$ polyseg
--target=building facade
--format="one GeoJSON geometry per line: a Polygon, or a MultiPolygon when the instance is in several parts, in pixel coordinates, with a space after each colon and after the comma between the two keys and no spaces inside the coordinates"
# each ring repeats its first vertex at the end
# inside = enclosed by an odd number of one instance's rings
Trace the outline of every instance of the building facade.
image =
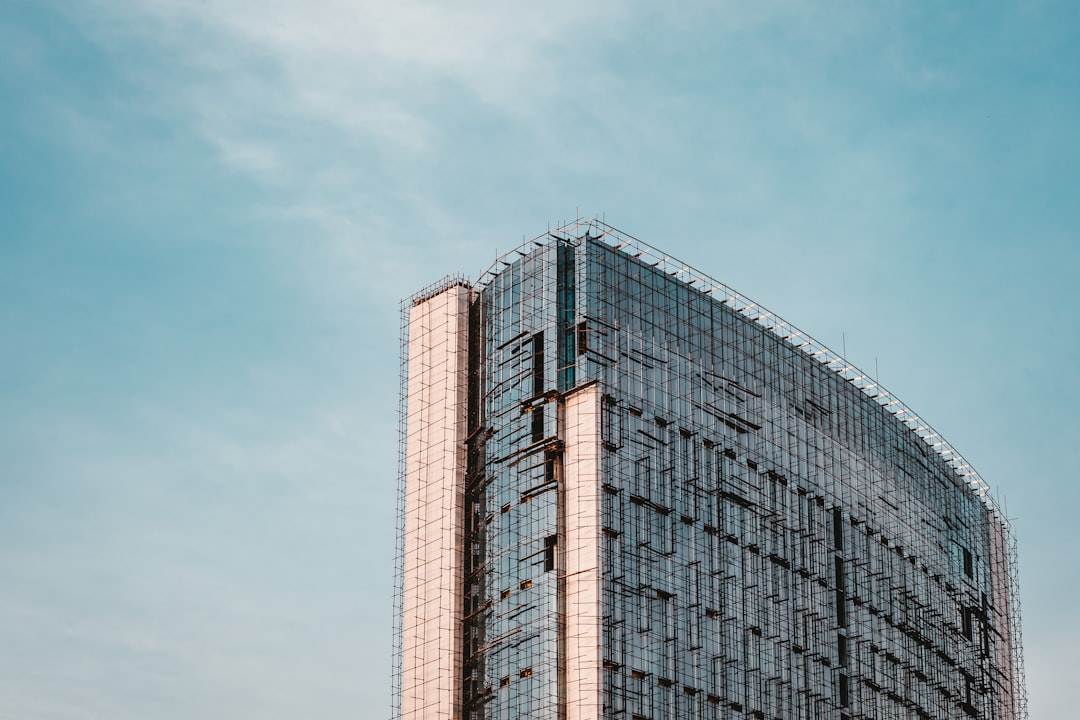
{"type": "Polygon", "coordinates": [[[452,277],[415,295],[403,305],[401,514],[394,715],[402,720],[597,720],[973,718],[1016,720],[1026,716],[1014,549],[1008,523],[967,461],[903,403],[816,341],[730,289],[595,219],[549,232],[503,257],[475,283],[452,277]]]}

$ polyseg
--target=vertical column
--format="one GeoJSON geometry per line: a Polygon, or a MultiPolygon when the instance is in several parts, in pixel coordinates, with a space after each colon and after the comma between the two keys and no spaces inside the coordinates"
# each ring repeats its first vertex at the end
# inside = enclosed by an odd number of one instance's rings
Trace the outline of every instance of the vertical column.
{"type": "Polygon", "coordinates": [[[402,655],[402,720],[459,720],[462,656],[462,604],[465,450],[467,415],[469,290],[458,284],[413,306],[410,312],[407,407],[404,585],[402,655]]]}
{"type": "Polygon", "coordinates": [[[1000,707],[1002,720],[1012,720],[1017,717],[1020,678],[1016,676],[1016,650],[1014,646],[1012,613],[1013,609],[1009,579],[1010,572],[1015,572],[1015,568],[1010,567],[1008,549],[1008,529],[1004,522],[987,512],[990,541],[990,570],[992,589],[992,626],[995,631],[992,637],[994,648],[994,666],[991,671],[1000,673],[999,686],[999,696],[995,703],[1000,707]]]}
{"type": "Polygon", "coordinates": [[[565,696],[567,720],[602,720],[602,708],[601,505],[600,396],[598,385],[592,385],[566,395],[564,436],[565,570],[565,696]]]}

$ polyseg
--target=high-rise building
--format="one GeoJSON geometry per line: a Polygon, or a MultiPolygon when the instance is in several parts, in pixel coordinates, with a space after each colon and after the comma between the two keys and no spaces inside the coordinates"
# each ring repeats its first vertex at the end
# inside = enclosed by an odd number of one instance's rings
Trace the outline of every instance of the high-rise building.
{"type": "Polygon", "coordinates": [[[474,283],[455,276],[414,295],[403,306],[402,478],[395,716],[405,720],[605,720],[974,718],[1016,720],[1026,717],[1014,547],[1008,523],[980,477],[953,447],[897,398],[822,344],[725,286],[595,219],[553,230],[504,256],[474,283]]]}

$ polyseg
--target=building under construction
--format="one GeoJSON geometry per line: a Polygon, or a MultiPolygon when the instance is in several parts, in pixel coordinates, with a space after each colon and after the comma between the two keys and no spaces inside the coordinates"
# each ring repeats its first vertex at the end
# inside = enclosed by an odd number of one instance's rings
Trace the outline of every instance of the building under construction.
{"type": "Polygon", "coordinates": [[[394,717],[401,720],[631,720],[970,718],[1022,720],[1026,712],[1014,545],[1009,525],[979,476],[953,447],[897,398],[822,344],[720,283],[594,219],[547,232],[501,258],[475,282],[451,276],[403,303],[402,444],[394,717]]]}

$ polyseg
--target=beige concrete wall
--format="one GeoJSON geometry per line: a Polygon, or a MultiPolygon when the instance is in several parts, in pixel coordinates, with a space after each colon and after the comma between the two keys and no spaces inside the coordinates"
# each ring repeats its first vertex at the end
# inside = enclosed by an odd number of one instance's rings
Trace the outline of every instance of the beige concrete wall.
{"type": "Polygon", "coordinates": [[[404,583],[401,704],[403,720],[459,720],[461,700],[462,637],[462,553],[468,354],[468,289],[455,286],[415,306],[410,310],[407,414],[404,583]]]}
{"type": "Polygon", "coordinates": [[[567,720],[602,720],[601,571],[600,394],[596,385],[569,395],[566,401],[564,434],[565,518],[566,698],[567,720]]]}

